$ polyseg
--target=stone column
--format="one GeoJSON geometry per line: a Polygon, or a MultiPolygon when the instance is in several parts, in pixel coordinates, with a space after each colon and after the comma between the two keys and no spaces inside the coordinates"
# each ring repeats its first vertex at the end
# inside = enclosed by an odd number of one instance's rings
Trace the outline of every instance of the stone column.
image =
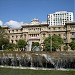
{"type": "Polygon", "coordinates": [[[66,45],[68,48],[68,52],[70,49],[69,45],[70,41],[70,36],[71,38],[70,33],[70,25],[67,25],[66,28],[66,45]]]}
{"type": "Polygon", "coordinates": [[[31,51],[32,45],[32,41],[28,41],[28,51],[31,51]]]}

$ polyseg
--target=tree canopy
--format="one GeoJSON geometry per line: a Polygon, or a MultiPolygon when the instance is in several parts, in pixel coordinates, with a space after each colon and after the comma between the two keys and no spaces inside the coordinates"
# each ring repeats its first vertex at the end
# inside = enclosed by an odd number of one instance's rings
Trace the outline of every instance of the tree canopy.
{"type": "Polygon", "coordinates": [[[9,39],[8,35],[4,29],[0,26],[0,50],[6,46],[9,42],[8,37],[9,39]]]}
{"type": "Polygon", "coordinates": [[[27,44],[25,40],[21,39],[17,41],[17,45],[19,49],[21,49],[25,48],[25,47],[27,44]]]}
{"type": "Polygon", "coordinates": [[[39,42],[33,42],[32,44],[32,48],[35,46],[39,46],[39,42]]]}
{"type": "Polygon", "coordinates": [[[12,50],[12,51],[16,49],[17,48],[16,44],[12,43],[8,43],[5,47],[6,50],[12,50]]]}
{"type": "Polygon", "coordinates": [[[52,36],[47,37],[44,41],[44,50],[47,51],[51,51],[51,47],[52,47],[52,51],[54,51],[59,48],[61,48],[59,47],[63,44],[63,40],[60,36],[54,35],[51,37],[52,36]]]}
{"type": "Polygon", "coordinates": [[[74,40],[69,44],[72,50],[75,50],[75,40],[74,40]]]}

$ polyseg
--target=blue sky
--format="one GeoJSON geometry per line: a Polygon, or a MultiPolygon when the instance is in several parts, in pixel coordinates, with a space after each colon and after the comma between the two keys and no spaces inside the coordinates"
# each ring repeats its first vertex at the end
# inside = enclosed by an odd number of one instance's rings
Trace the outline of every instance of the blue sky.
{"type": "Polygon", "coordinates": [[[75,0],[0,0],[0,20],[4,23],[9,22],[7,21],[13,20],[19,22],[32,22],[30,21],[34,18],[37,18],[41,21],[47,21],[47,14],[53,13],[57,11],[69,11],[74,12],[75,8],[74,10],[74,2],[75,0]]]}

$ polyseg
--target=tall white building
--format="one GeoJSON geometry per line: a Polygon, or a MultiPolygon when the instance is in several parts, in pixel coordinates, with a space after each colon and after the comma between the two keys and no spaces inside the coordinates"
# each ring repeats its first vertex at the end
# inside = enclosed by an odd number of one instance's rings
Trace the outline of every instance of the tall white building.
{"type": "Polygon", "coordinates": [[[47,22],[50,26],[57,25],[65,25],[66,22],[72,22],[73,20],[73,12],[62,11],[58,11],[60,12],[57,12],[50,14],[47,15],[47,22]]]}

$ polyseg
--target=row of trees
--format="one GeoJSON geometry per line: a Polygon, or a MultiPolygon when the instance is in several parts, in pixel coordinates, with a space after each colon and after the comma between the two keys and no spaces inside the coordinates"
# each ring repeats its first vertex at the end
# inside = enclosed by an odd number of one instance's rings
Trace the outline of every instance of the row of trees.
{"type": "Polygon", "coordinates": [[[21,50],[25,47],[27,43],[25,43],[27,42],[21,39],[17,41],[17,44],[11,43],[9,41],[9,34],[6,33],[4,29],[0,26],[0,50],[5,50],[5,49],[9,50],[13,50],[17,48],[21,50]]]}
{"type": "MultiPolygon", "coordinates": [[[[47,37],[44,41],[44,50],[47,51],[52,51],[50,50],[55,51],[57,51],[55,50],[60,49],[61,45],[64,45],[64,41],[60,36],[54,35],[53,35],[51,39],[51,36],[47,37]],[[52,41],[52,42],[51,43],[51,41],[52,41]],[[51,45],[51,44],[52,44],[53,45],[51,45]],[[52,49],[51,47],[52,46],[52,49]]],[[[75,40],[73,40],[73,41],[69,43],[69,45],[71,48],[71,50],[75,50],[75,40]]],[[[64,48],[64,50],[68,50],[68,46],[65,45],[64,48]]]]}
{"type": "Polygon", "coordinates": [[[9,41],[6,43],[2,43],[4,42],[0,43],[0,50],[13,50],[17,49],[20,50],[24,50],[26,45],[27,45],[26,41],[25,41],[21,39],[17,41],[17,44],[11,43],[9,41]]]}
{"type": "MultiPolygon", "coordinates": [[[[9,40],[9,36],[1,26],[0,29],[0,50],[4,49],[13,50],[17,48],[21,50],[23,50],[23,47],[24,49],[27,44],[27,42],[25,40],[21,39],[17,41],[17,44],[10,43],[9,40]]],[[[55,51],[57,51],[55,50],[60,49],[61,45],[64,44],[64,41],[60,36],[54,35],[52,37],[50,36],[45,39],[43,43],[44,43],[44,49],[42,50],[47,51],[52,51],[50,50],[55,51]]],[[[70,46],[72,50],[75,50],[75,41],[73,41],[68,45],[70,46]]],[[[32,45],[32,49],[34,46],[40,46],[38,42],[34,42],[32,45]]],[[[65,49],[67,49],[66,45],[64,48],[65,49]]]]}
{"type": "MultiPolygon", "coordinates": [[[[51,39],[51,36],[48,37],[44,40],[44,44],[45,46],[44,46],[44,50],[46,50],[46,51],[51,51],[52,48],[52,51],[56,51],[57,49],[60,49],[61,45],[63,45],[64,44],[64,40],[60,36],[54,35],[52,36],[52,39],[51,39]],[[52,40],[52,43],[51,43],[51,40],[52,40]],[[51,46],[53,47],[51,48],[51,46]],[[51,44],[52,44],[52,45],[51,44]]],[[[71,47],[71,50],[75,50],[75,40],[72,41],[72,42],[69,43],[69,46],[71,47]]],[[[64,47],[64,50],[68,50],[68,46],[65,45],[64,47]]]]}
{"type": "MultiPolygon", "coordinates": [[[[15,50],[16,49],[20,50],[24,50],[26,45],[27,45],[27,42],[25,40],[21,39],[18,40],[16,44],[12,43],[9,42],[9,34],[6,33],[4,29],[0,26],[0,50],[15,50]]],[[[39,43],[38,42],[34,42],[32,45],[32,49],[34,46],[39,46],[39,43]]]]}

